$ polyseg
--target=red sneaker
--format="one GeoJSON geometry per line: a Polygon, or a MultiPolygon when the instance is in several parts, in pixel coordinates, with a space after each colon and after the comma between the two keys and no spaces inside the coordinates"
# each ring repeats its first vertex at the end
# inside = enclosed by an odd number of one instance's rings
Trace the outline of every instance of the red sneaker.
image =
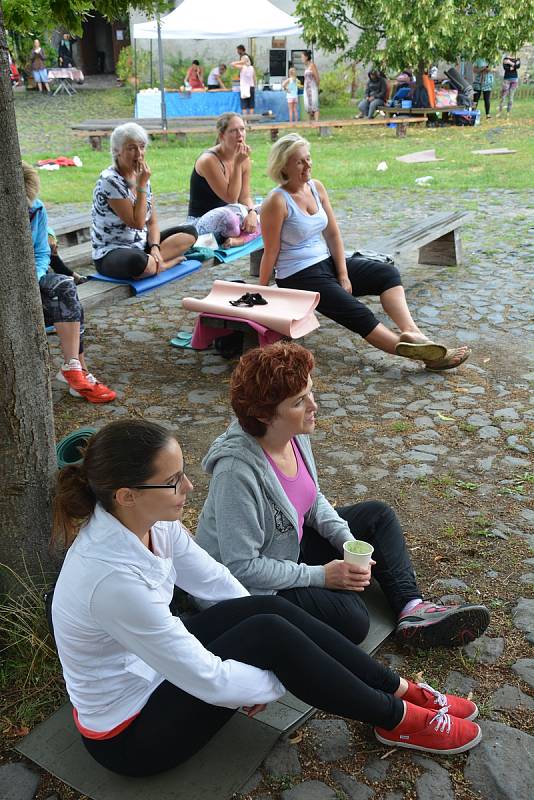
{"type": "Polygon", "coordinates": [[[88,384],[86,374],[83,370],[79,359],[71,358],[69,362],[64,364],[56,376],[57,379],[69,385],[71,392],[69,393],[76,393],[72,396],[81,396],[81,390],[88,388],[88,384]]]}
{"type": "Polygon", "coordinates": [[[71,359],[68,365],[63,366],[56,376],[57,380],[69,384],[69,393],[75,397],[82,397],[89,402],[97,404],[111,402],[116,398],[116,392],[110,389],[103,384],[98,382],[92,374],[83,370],[79,361],[75,359],[71,359]]]}
{"type": "Polygon", "coordinates": [[[471,749],[479,743],[482,735],[478,725],[470,720],[456,718],[448,714],[446,706],[435,712],[418,707],[408,702],[404,704],[406,709],[405,718],[392,730],[378,728],[374,730],[376,738],[384,744],[396,747],[403,747],[438,754],[455,754],[471,749]]]}
{"type": "Polygon", "coordinates": [[[96,379],[91,373],[84,373],[88,384],[88,388],[85,388],[80,391],[81,396],[90,402],[94,404],[112,402],[116,397],[116,392],[98,381],[96,379]]]}
{"type": "Polygon", "coordinates": [[[446,706],[451,716],[461,719],[474,720],[478,715],[479,711],[475,703],[470,700],[453,695],[443,694],[436,690],[426,683],[415,683],[408,680],[408,690],[402,699],[417,706],[430,710],[437,711],[446,706]]]}

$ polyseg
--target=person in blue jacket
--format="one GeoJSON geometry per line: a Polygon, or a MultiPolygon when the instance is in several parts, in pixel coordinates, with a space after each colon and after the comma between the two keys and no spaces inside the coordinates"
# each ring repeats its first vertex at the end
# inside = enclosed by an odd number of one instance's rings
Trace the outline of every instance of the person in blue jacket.
{"type": "Polygon", "coordinates": [[[29,220],[34,252],[35,265],[41,296],[45,325],[54,326],[58,335],[64,362],[56,376],[57,381],[68,384],[70,395],[77,397],[82,397],[92,403],[106,403],[115,399],[116,393],[100,382],[88,371],[85,360],[83,342],[83,309],[78,296],[74,278],[67,275],[57,274],[49,271],[51,253],[48,237],[48,219],[46,209],[38,197],[40,182],[37,170],[26,162],[22,162],[25,190],[28,204],[29,220]]]}

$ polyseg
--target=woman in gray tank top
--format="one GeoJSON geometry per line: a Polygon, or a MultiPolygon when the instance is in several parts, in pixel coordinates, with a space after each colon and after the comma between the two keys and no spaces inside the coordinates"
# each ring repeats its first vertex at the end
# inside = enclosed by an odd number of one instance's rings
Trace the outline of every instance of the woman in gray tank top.
{"type": "Polygon", "coordinates": [[[347,258],[338,226],[325,187],[318,181],[311,178],[311,160],[309,143],[295,132],[280,139],[271,148],[268,170],[270,177],[279,184],[264,201],[261,211],[264,252],[260,268],[260,285],[268,285],[274,269],[277,286],[319,292],[320,300],[316,310],[360,335],[371,345],[385,352],[423,361],[429,370],[440,371],[457,367],[469,357],[471,350],[466,346],[451,348],[431,341],[418,328],[409,310],[399,272],[390,259],[369,258],[356,255],[347,258]],[[385,312],[399,329],[399,333],[390,330],[357,298],[366,295],[378,296],[385,312]]]}

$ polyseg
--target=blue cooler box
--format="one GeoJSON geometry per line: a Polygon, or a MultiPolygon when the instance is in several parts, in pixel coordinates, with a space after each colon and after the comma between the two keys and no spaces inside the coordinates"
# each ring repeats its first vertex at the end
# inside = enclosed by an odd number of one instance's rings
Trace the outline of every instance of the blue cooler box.
{"type": "Polygon", "coordinates": [[[454,119],[454,124],[462,126],[474,126],[480,124],[480,110],[457,110],[450,112],[454,119]]]}

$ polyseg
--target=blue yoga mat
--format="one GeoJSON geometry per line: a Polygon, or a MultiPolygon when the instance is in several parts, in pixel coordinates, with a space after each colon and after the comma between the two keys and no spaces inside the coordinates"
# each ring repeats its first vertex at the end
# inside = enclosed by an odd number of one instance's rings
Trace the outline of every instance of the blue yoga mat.
{"type": "Polygon", "coordinates": [[[264,246],[263,238],[261,236],[239,247],[234,247],[226,250],[221,248],[214,251],[215,258],[220,262],[224,263],[228,263],[263,248],[264,246]]]}
{"type": "Polygon", "coordinates": [[[131,287],[135,295],[141,294],[172,281],[182,278],[197,270],[202,266],[201,262],[194,260],[187,260],[157,275],[147,278],[139,280],[122,280],[105,276],[98,273],[90,274],[89,279],[121,284],[126,284],[131,287]]]}

